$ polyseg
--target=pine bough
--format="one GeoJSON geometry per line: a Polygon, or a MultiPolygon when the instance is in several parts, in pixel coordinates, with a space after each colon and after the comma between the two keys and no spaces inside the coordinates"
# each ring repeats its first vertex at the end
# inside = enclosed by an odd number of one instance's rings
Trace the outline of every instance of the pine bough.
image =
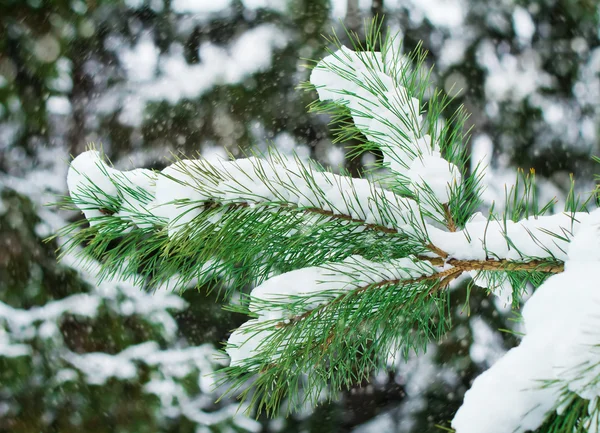
{"type": "Polygon", "coordinates": [[[437,339],[449,329],[449,283],[468,272],[480,286],[512,300],[516,307],[526,286],[538,287],[522,311],[527,331],[522,343],[475,380],[452,424],[458,433],[525,432],[547,423],[548,431],[598,431],[600,411],[600,293],[597,289],[596,267],[600,265],[600,210],[590,212],[570,194],[565,212],[545,216],[553,204],[538,208],[533,175],[521,175],[519,185],[507,191],[507,203],[502,212],[479,213],[483,168],[468,161],[464,128],[465,114],[461,107],[449,118],[442,118],[451,101],[439,91],[430,92],[429,74],[424,68],[424,53],[419,49],[406,56],[393,36],[381,39],[378,26],[372,26],[364,46],[357,43],[352,50],[341,46],[314,66],[307,88],[317,90],[319,98],[309,110],[332,115],[336,141],[359,140],[352,152],[374,151],[382,161],[363,178],[332,174],[315,163],[271,153],[231,161],[179,160],[160,172],[146,170],[118,171],[106,164],[97,150],[90,150],[73,160],[68,176],[71,203],[84,212],[90,227],[71,226],[65,229],[71,236],[66,251],[85,243],[85,258],[102,261],[101,279],[127,274],[145,288],[168,282],[183,290],[193,284],[220,288],[225,297],[244,287],[255,287],[236,307],[252,317],[232,334],[225,349],[231,360],[226,372],[230,384],[259,409],[274,413],[283,402],[289,408],[317,401],[368,377],[376,369],[384,367],[388,357],[424,349],[428,341],[437,339]]]}

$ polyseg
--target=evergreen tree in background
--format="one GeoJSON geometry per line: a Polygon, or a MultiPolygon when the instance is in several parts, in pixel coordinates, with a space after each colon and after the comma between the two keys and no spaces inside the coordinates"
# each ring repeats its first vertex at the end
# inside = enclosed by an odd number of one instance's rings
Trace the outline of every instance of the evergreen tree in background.
{"type": "MultiPolygon", "coordinates": [[[[402,32],[407,53],[421,40],[430,52],[425,62],[435,62],[433,82],[453,95],[462,88],[447,112],[464,103],[471,115],[466,125],[474,124],[470,149],[476,159],[488,155],[488,186],[482,197],[485,204],[504,202],[503,184],[515,180],[513,164],[538,171],[536,193],[542,203],[557,195],[560,202],[551,211],[561,211],[570,187],[569,172],[577,172],[579,191],[590,191],[594,169],[588,154],[597,152],[598,106],[598,14],[595,2],[539,1],[516,4],[478,1],[424,2],[333,2],[233,1],[193,11],[194,2],[174,1],[78,2],[1,1],[0,7],[0,162],[2,197],[0,302],[12,308],[27,310],[80,293],[94,293],[98,282],[90,274],[79,275],[80,264],[67,262],[57,267],[52,252],[57,245],[41,243],[41,239],[77,216],[42,206],[64,193],[68,154],[78,155],[91,140],[99,143],[118,169],[165,167],[171,152],[223,155],[222,147],[235,154],[251,146],[263,152],[272,143],[283,153],[310,156],[335,169],[343,161],[344,149],[328,141],[327,116],[308,114],[304,108],[317,95],[293,90],[308,74],[299,58],[323,58],[323,39],[339,18],[362,35],[362,18],[385,11],[386,24],[402,32]],[[214,64],[238,65],[226,75],[214,64]],[[278,30],[270,33],[268,24],[274,24],[278,30]],[[147,89],[162,88],[155,96],[147,89]]],[[[47,386],[48,380],[75,366],[58,357],[62,337],[69,350],[81,354],[99,352],[116,355],[131,346],[154,340],[163,350],[223,341],[246,318],[224,312],[202,290],[182,293],[189,306],[176,305],[170,311],[180,328],[174,337],[148,317],[132,321],[131,307],[113,308],[107,317],[102,306],[96,316],[56,316],[61,334],[46,334],[54,346],[34,344],[39,337],[19,332],[3,318],[5,341],[31,346],[38,357],[0,355],[4,373],[21,381],[2,381],[0,428],[16,431],[91,431],[140,430],[132,419],[143,419],[150,431],[193,431],[199,423],[157,409],[163,402],[141,390],[150,376],[108,379],[105,385],[91,384],[82,371],[70,388],[47,386]],[[74,420],[57,424],[60,413],[75,413],[74,420]],[[33,379],[22,383],[24,365],[30,365],[33,379]],[[120,386],[130,389],[125,406],[120,386]]],[[[460,279],[452,293],[452,328],[438,347],[430,347],[426,355],[400,362],[341,396],[341,400],[280,422],[264,421],[262,429],[325,431],[437,431],[433,424],[447,424],[462,402],[471,380],[520,340],[497,329],[515,328],[514,315],[482,290],[470,290],[469,309],[463,309],[468,286],[460,279]],[[355,428],[378,414],[372,423],[355,428]]],[[[378,150],[344,164],[357,177],[364,165],[384,158],[378,150]]],[[[195,385],[186,389],[190,396],[200,395],[195,385]]],[[[149,368],[133,358],[132,363],[142,369],[149,368]]],[[[111,302],[104,295],[98,305],[111,302]]],[[[233,426],[242,431],[257,427],[233,426]]]]}

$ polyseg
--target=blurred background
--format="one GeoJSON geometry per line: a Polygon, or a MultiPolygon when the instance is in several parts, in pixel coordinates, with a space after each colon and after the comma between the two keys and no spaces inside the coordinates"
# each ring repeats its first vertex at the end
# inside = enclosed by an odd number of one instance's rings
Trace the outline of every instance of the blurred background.
{"type": "Polygon", "coordinates": [[[228,361],[217,353],[230,331],[246,319],[227,312],[200,288],[178,294],[162,288],[151,294],[125,281],[100,281],[72,255],[56,263],[56,243],[42,240],[81,216],[47,205],[66,193],[66,172],[70,156],[82,152],[90,141],[99,144],[118,169],[165,167],[173,153],[200,154],[213,158],[274,145],[282,152],[316,159],[335,170],[342,166],[357,174],[374,156],[368,154],[349,162],[344,145],[331,143],[327,117],[307,114],[306,105],[317,96],[294,89],[309,76],[303,59],[318,59],[325,55],[325,36],[335,30],[344,41],[342,26],[362,34],[365,19],[384,14],[386,25],[403,37],[407,50],[423,40],[436,85],[450,93],[471,112],[471,153],[488,164],[486,204],[504,197],[503,183],[514,181],[517,168],[536,168],[540,199],[565,198],[573,172],[580,192],[592,191],[595,168],[589,156],[599,154],[600,100],[600,6],[593,0],[0,0],[0,432],[177,433],[234,432],[435,432],[448,425],[472,380],[518,341],[511,334],[497,330],[519,327],[509,306],[481,290],[473,292],[465,309],[466,281],[454,288],[454,330],[438,345],[432,345],[425,355],[404,362],[390,361],[389,371],[374,374],[371,381],[344,393],[338,401],[271,420],[245,415],[235,400],[216,401],[223,389],[214,389],[212,374],[228,361]]]}

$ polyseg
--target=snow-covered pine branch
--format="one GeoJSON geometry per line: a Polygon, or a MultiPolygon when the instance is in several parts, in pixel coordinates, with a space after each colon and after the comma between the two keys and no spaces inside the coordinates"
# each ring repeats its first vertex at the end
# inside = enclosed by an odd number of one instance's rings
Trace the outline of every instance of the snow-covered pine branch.
{"type": "MultiPolygon", "coordinates": [[[[248,283],[256,286],[239,308],[253,317],[233,333],[226,348],[232,363],[226,370],[233,390],[253,379],[253,394],[244,393],[260,408],[274,413],[286,398],[290,407],[320,400],[325,390],[339,391],[368,376],[396,353],[423,350],[429,341],[440,338],[449,326],[449,283],[464,273],[470,273],[478,284],[517,303],[527,285],[542,286],[530,300],[536,306],[525,310],[526,325],[538,330],[543,317],[571,307],[538,300],[574,272],[589,273],[599,246],[597,232],[598,214],[572,210],[547,216],[526,198],[519,201],[530,216],[512,221],[507,212],[485,216],[476,212],[481,202],[481,171],[469,172],[463,126],[465,115],[461,109],[445,120],[443,114],[450,100],[439,92],[429,93],[428,74],[423,72],[424,53],[403,54],[394,37],[381,40],[371,32],[364,47],[340,47],[314,66],[308,88],[316,88],[321,100],[310,107],[312,111],[331,113],[337,120],[350,116],[337,133],[339,138],[365,137],[358,150],[378,149],[383,155],[383,170],[362,179],[329,173],[317,165],[271,153],[232,161],[180,160],[159,172],[140,170],[122,172],[111,168],[94,149],[78,156],[71,165],[68,180],[72,203],[86,214],[90,228],[65,230],[74,234],[67,251],[85,240],[85,253],[103,261],[102,278],[124,274],[150,286],[175,277],[178,288],[185,289],[190,283],[215,281],[215,274],[231,289],[241,289],[248,283]],[[590,259],[581,260],[588,249],[590,259]]],[[[532,410],[513,419],[515,432],[538,426],[560,402],[561,391],[543,389],[533,379],[563,381],[562,389],[584,399],[596,398],[585,382],[570,387],[575,378],[552,363],[561,357],[548,354],[542,376],[525,373],[513,382],[505,377],[517,363],[533,364],[533,353],[549,341],[532,329],[522,343],[476,382],[454,422],[458,432],[493,431],[486,427],[525,383],[531,385],[531,392],[520,395],[532,410]],[[498,379],[508,394],[497,396],[499,407],[489,406],[486,417],[473,417],[498,379]]],[[[588,279],[581,289],[582,300],[591,286],[588,279]]]]}
{"type": "Polygon", "coordinates": [[[71,246],[75,245],[85,237],[91,242],[100,242],[90,248],[96,258],[110,253],[107,240],[125,238],[128,255],[119,250],[119,257],[105,258],[105,270],[113,276],[124,272],[139,275],[141,266],[156,283],[178,274],[182,286],[202,276],[235,272],[235,283],[260,282],[274,272],[344,258],[355,252],[369,258],[400,255],[422,243],[425,235],[421,216],[413,200],[401,197],[365,179],[355,179],[323,172],[317,167],[272,154],[264,158],[249,158],[232,161],[181,160],[171,165],[159,173],[119,172],[102,161],[98,152],[91,150],[77,157],[71,165],[68,180],[72,202],[87,215],[91,226],[87,231],[79,232],[71,246]],[[144,257],[158,252],[161,261],[174,263],[170,266],[144,268],[144,257]],[[149,182],[144,185],[138,180],[142,177],[149,182]],[[308,245],[313,245],[312,251],[305,250],[308,245]]]}

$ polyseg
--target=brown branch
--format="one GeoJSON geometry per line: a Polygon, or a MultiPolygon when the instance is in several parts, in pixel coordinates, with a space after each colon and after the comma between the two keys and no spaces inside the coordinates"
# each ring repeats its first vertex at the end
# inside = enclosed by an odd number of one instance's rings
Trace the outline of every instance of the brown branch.
{"type": "MultiPolygon", "coordinates": [[[[411,279],[399,279],[385,280],[364,286],[359,287],[349,292],[339,296],[329,303],[320,305],[320,306],[288,319],[286,321],[277,323],[275,328],[281,328],[286,327],[305,319],[315,313],[317,313],[327,307],[340,302],[348,296],[360,294],[368,290],[371,290],[392,285],[408,285],[424,281],[439,280],[444,281],[444,279],[453,275],[462,273],[462,270],[457,270],[455,267],[450,269],[444,270],[431,275],[425,275],[411,279]]],[[[452,279],[447,281],[443,287],[447,286],[448,283],[459,275],[456,275],[452,279]]]]}
{"type": "Polygon", "coordinates": [[[449,205],[445,202],[443,205],[446,223],[447,228],[452,232],[457,232],[458,228],[455,223],[451,214],[449,205]]]}
{"type": "MultiPolygon", "coordinates": [[[[443,264],[445,259],[450,255],[443,250],[430,243],[425,247],[442,258],[441,259],[435,258],[438,259],[443,264]]],[[[424,259],[420,257],[420,259],[422,259],[423,260],[424,259]]]]}
{"type": "MultiPolygon", "coordinates": [[[[400,234],[399,230],[381,225],[366,222],[365,220],[355,218],[350,215],[344,214],[337,214],[331,211],[314,207],[308,208],[304,208],[288,203],[281,203],[277,204],[271,203],[263,203],[259,206],[266,207],[276,207],[286,209],[294,209],[302,212],[322,215],[334,220],[338,220],[356,223],[362,225],[368,229],[388,234],[400,234]]],[[[209,210],[226,207],[231,209],[242,208],[240,209],[251,208],[251,204],[247,202],[231,203],[222,203],[211,200],[208,200],[202,203],[203,210],[209,210]]],[[[105,215],[113,215],[115,212],[105,208],[98,208],[98,211],[105,215]]]]}
{"type": "MultiPolygon", "coordinates": [[[[259,206],[266,207],[272,206],[287,209],[295,209],[306,213],[310,213],[322,215],[334,220],[341,220],[360,224],[368,229],[389,234],[399,234],[398,230],[381,225],[368,223],[364,220],[355,218],[350,215],[344,214],[337,214],[331,211],[315,207],[306,208],[302,208],[292,204],[288,203],[272,204],[274,203],[264,203],[259,206]]],[[[211,209],[219,207],[242,208],[249,208],[251,207],[249,203],[245,202],[226,204],[220,203],[213,201],[207,201],[205,205],[205,209],[211,209]]]]}
{"type": "Polygon", "coordinates": [[[491,259],[485,260],[468,260],[450,259],[446,260],[439,258],[432,258],[424,256],[418,256],[420,260],[428,261],[435,266],[441,266],[447,264],[466,272],[473,271],[535,271],[553,273],[560,273],[564,271],[564,263],[551,263],[541,260],[534,260],[526,262],[518,262],[504,259],[500,260],[495,260],[491,259]]]}
{"type": "Polygon", "coordinates": [[[438,291],[444,289],[455,279],[461,275],[463,271],[457,268],[452,268],[448,274],[444,277],[435,285],[430,289],[429,295],[432,295],[438,291]]]}
{"type": "Polygon", "coordinates": [[[390,234],[393,233],[399,233],[398,230],[384,226],[370,223],[366,223],[366,221],[354,218],[352,216],[344,214],[335,214],[331,211],[326,210],[318,208],[307,208],[302,210],[307,212],[320,214],[329,217],[329,218],[343,220],[362,224],[367,228],[376,231],[378,231],[390,234]]]}

